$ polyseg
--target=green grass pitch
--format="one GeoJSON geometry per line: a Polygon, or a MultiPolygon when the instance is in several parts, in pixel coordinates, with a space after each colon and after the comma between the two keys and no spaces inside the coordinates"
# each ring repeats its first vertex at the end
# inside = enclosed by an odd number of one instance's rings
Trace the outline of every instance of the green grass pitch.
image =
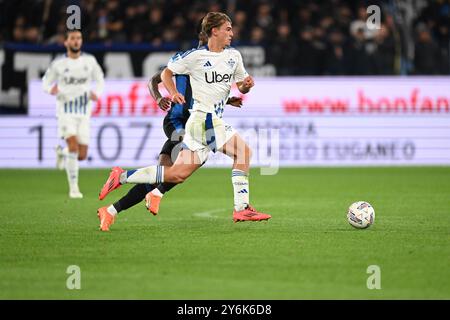
{"type": "Polygon", "coordinates": [[[0,170],[1,227],[0,232],[0,299],[262,299],[450,299],[450,167],[392,167],[388,168],[287,168],[272,176],[261,176],[258,169],[253,169],[250,180],[252,205],[273,215],[269,222],[232,223],[233,195],[229,169],[201,169],[186,182],[166,195],[162,202],[159,215],[155,217],[146,212],[144,203],[121,213],[108,234],[98,231],[97,207],[113,202],[126,193],[130,186],[125,186],[113,192],[102,202],[97,199],[98,192],[108,175],[108,170],[81,170],[80,187],[86,198],[79,200],[68,200],[65,172],[52,170],[0,170]],[[351,203],[359,200],[369,201],[376,210],[375,224],[366,230],[353,229],[346,221],[346,210],[351,203]],[[66,289],[68,265],[78,265],[81,271],[81,290],[66,289]],[[381,273],[381,289],[368,290],[366,283],[371,274],[366,272],[369,265],[379,265],[381,273]]]}

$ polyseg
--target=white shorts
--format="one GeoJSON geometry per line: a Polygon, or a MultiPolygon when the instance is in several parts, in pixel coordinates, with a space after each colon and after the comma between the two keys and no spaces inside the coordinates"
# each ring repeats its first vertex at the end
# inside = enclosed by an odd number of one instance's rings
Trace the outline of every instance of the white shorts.
{"type": "Polygon", "coordinates": [[[66,139],[72,136],[76,136],[79,144],[85,145],[89,145],[90,135],[90,117],[77,117],[65,115],[59,115],[58,118],[58,136],[66,140],[66,139]]]}
{"type": "Polygon", "coordinates": [[[183,144],[190,150],[196,152],[202,165],[207,160],[209,152],[211,151],[215,152],[223,147],[232,137],[236,132],[232,126],[227,124],[223,119],[218,117],[214,114],[197,111],[191,113],[185,127],[185,135],[183,139],[183,144]]]}

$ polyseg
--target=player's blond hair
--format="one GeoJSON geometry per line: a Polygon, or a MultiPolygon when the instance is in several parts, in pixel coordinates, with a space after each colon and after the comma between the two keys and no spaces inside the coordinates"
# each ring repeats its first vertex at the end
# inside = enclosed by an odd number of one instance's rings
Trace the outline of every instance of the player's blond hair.
{"type": "Polygon", "coordinates": [[[202,25],[202,31],[209,37],[211,37],[211,33],[213,28],[215,28],[220,27],[223,23],[227,22],[227,21],[231,23],[232,22],[229,16],[223,13],[217,12],[210,12],[203,18],[202,25]]]}
{"type": "Polygon", "coordinates": [[[201,31],[198,36],[199,44],[199,46],[203,46],[203,45],[207,44],[208,40],[208,37],[205,32],[201,31]]]}

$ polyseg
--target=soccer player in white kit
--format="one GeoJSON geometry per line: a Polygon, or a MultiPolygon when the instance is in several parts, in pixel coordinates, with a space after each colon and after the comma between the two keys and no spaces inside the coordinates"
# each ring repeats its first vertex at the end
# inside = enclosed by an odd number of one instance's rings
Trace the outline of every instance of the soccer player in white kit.
{"type": "Polygon", "coordinates": [[[57,166],[63,164],[67,173],[70,198],[82,198],[83,196],[79,189],[78,183],[79,161],[86,159],[90,136],[91,101],[96,101],[103,91],[104,87],[104,74],[94,56],[81,52],[82,40],[82,32],[75,29],[66,31],[65,45],[67,52],[64,56],[54,60],[43,77],[43,89],[48,93],[56,96],[57,104],[56,114],[58,123],[58,135],[66,141],[68,148],[57,147],[57,166]],[[95,91],[91,91],[91,83],[93,79],[96,83],[95,91]]]}
{"type": "MultiPolygon", "coordinates": [[[[249,189],[248,176],[251,153],[250,148],[231,126],[226,123],[222,118],[225,103],[230,93],[232,82],[235,81],[240,92],[245,94],[254,86],[254,82],[244,68],[241,54],[233,48],[229,47],[233,35],[230,18],[225,13],[211,12],[204,17],[202,24],[202,31],[208,35],[208,44],[197,49],[193,49],[172,58],[167,67],[162,73],[161,77],[174,103],[185,103],[185,97],[178,92],[172,78],[173,74],[186,74],[190,76],[193,97],[194,101],[191,114],[186,124],[184,142],[185,147],[179,154],[173,166],[169,167],[157,165],[139,169],[126,171],[117,166],[113,168],[109,177],[100,193],[99,198],[103,199],[107,194],[125,183],[147,183],[164,182],[181,183],[185,180],[206,161],[210,151],[219,151],[229,156],[234,160],[232,174],[232,180],[234,191],[234,204],[233,221],[258,221],[271,219],[270,215],[256,211],[249,203],[249,189]]],[[[104,213],[99,216],[101,230],[108,231],[110,226],[114,221],[114,216],[104,213]]]]}

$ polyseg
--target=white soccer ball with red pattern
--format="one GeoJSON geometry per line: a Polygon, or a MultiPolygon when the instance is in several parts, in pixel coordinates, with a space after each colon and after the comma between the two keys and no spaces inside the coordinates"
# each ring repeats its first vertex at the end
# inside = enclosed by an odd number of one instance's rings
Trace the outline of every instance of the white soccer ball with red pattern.
{"type": "Polygon", "coordinates": [[[367,202],[363,201],[359,201],[354,203],[349,207],[347,215],[347,219],[350,224],[354,227],[359,229],[363,229],[368,227],[373,224],[375,217],[375,213],[374,208],[367,202]]]}

